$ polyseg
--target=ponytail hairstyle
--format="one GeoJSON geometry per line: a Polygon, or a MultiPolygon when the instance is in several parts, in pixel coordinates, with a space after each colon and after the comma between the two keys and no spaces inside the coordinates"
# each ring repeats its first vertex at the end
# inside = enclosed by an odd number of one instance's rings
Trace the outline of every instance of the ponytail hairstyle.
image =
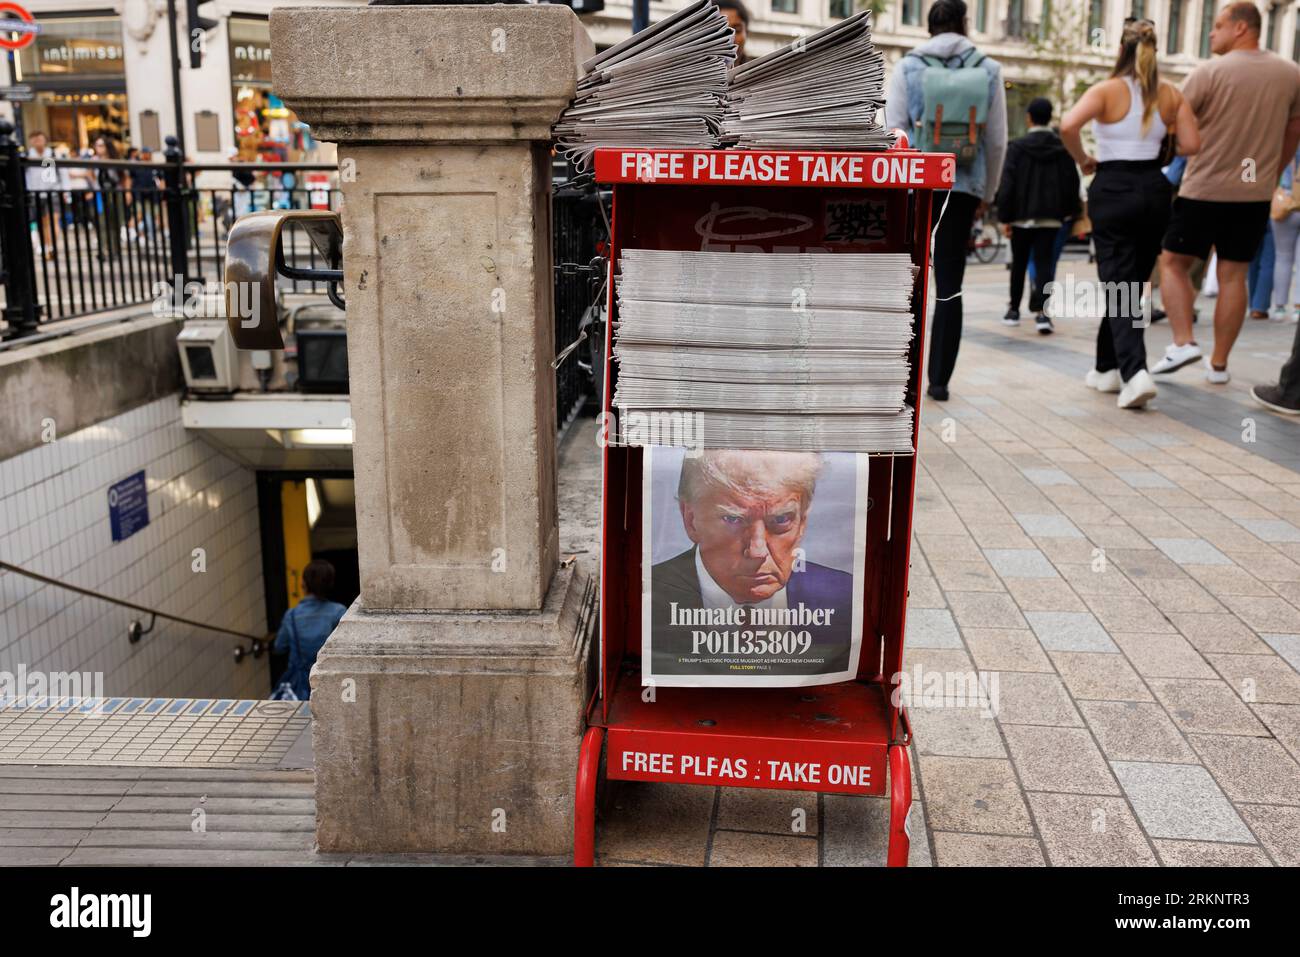
{"type": "Polygon", "coordinates": [[[1128,18],[1125,22],[1121,38],[1120,49],[1116,64],[1111,74],[1112,78],[1130,76],[1134,78],[1140,89],[1143,105],[1141,130],[1145,134],[1150,125],[1152,116],[1157,104],[1159,84],[1157,57],[1157,38],[1154,25],[1151,20],[1128,18]]]}

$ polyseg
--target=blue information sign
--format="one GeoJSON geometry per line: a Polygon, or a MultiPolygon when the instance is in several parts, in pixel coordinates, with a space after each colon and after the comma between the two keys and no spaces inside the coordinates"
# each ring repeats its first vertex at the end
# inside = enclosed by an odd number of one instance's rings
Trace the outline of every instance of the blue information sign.
{"type": "Polygon", "coordinates": [[[140,529],[149,524],[148,504],[145,472],[142,470],[110,486],[108,493],[109,511],[113,542],[124,541],[140,529]]]}

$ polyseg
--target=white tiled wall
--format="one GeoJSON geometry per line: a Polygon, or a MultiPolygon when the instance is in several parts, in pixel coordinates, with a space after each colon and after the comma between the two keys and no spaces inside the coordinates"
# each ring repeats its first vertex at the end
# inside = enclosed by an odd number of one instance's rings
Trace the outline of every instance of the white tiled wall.
{"type": "MultiPolygon", "coordinates": [[[[195,620],[256,634],[266,630],[255,476],[182,427],[178,399],[174,395],[104,421],[0,463],[0,558],[45,575],[195,620]],[[147,476],[149,524],[121,543],[111,541],[108,487],[143,468],[147,476]],[[193,572],[193,549],[206,550],[206,573],[193,572]]],[[[267,658],[233,661],[236,638],[159,619],[152,631],[133,647],[127,640],[128,623],[140,613],[10,573],[0,572],[0,670],[102,671],[107,695],[267,697],[267,658]]]]}

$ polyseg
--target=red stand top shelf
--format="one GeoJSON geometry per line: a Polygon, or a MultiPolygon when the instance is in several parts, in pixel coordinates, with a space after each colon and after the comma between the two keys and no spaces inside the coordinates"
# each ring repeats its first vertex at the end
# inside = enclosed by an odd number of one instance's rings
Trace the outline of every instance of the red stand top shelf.
{"type": "Polygon", "coordinates": [[[601,148],[595,152],[595,180],[604,184],[632,183],[662,185],[687,185],[888,189],[948,189],[954,184],[955,158],[950,154],[928,153],[905,148],[868,152],[824,152],[818,151],[601,148]]]}

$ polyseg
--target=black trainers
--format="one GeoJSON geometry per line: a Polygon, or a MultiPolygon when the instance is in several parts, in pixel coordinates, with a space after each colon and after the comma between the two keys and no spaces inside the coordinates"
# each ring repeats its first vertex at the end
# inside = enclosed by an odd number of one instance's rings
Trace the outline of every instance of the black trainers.
{"type": "Polygon", "coordinates": [[[1286,399],[1280,386],[1276,385],[1256,385],[1250,389],[1251,396],[1262,405],[1278,413],[1289,415],[1300,415],[1300,405],[1293,404],[1286,399]]]}
{"type": "Polygon", "coordinates": [[[1010,307],[1004,315],[1002,322],[1006,325],[1011,326],[1017,326],[1020,319],[1018,309],[1010,307]]]}
{"type": "Polygon", "coordinates": [[[1054,327],[1050,317],[1043,313],[1039,313],[1035,318],[1036,328],[1039,334],[1044,335],[1048,335],[1054,333],[1054,327]]]}
{"type": "Polygon", "coordinates": [[[937,401],[943,402],[949,400],[949,392],[946,386],[942,386],[930,385],[926,391],[929,396],[937,401]]]}

